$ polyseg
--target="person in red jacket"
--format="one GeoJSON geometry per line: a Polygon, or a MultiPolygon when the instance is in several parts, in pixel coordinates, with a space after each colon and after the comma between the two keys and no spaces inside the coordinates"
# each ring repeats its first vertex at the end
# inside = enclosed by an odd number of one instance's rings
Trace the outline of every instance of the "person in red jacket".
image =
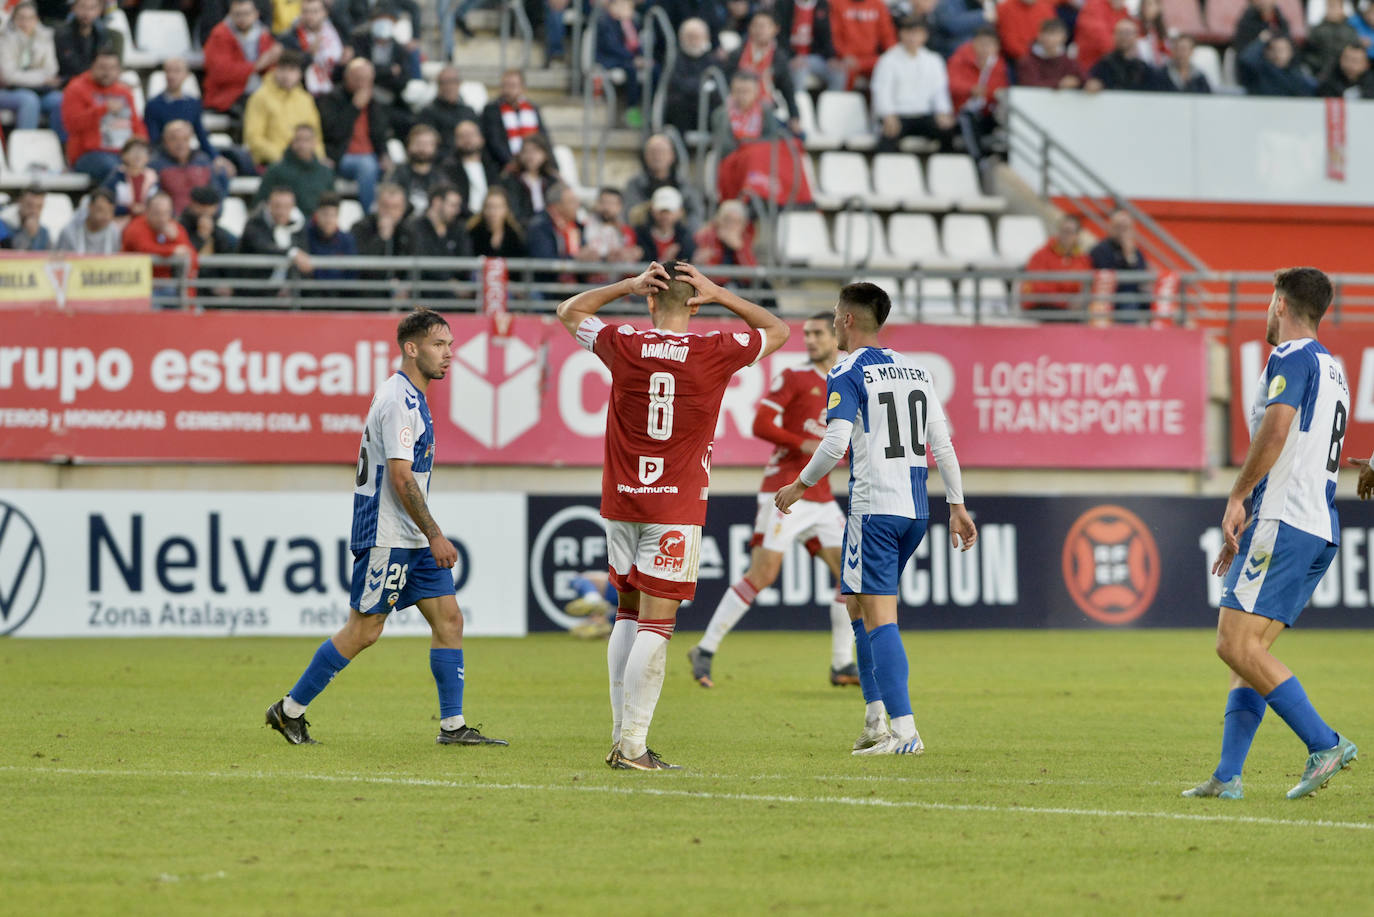
{"type": "Polygon", "coordinates": [[[985,152],[988,138],[997,128],[996,112],[999,96],[1009,85],[1007,66],[1000,53],[1000,45],[995,27],[986,25],[978,27],[971,39],[959,47],[950,58],[947,67],[952,105],[958,114],[960,129],[970,155],[980,160],[985,152]]]}
{"type": "Polygon", "coordinates": [[[205,73],[203,89],[203,105],[207,109],[219,112],[241,111],[246,99],[261,83],[261,75],[274,66],[283,49],[266,26],[259,19],[259,13],[254,0],[231,0],[228,16],[212,29],[204,45],[205,73]]]}
{"type": "Polygon", "coordinates": [[[1045,21],[1056,18],[1055,5],[1051,0],[1003,0],[997,6],[997,28],[1003,55],[1010,61],[1018,61],[1029,54],[1045,21]]]}
{"type": "Polygon", "coordinates": [[[149,199],[145,212],[131,219],[122,234],[122,248],[124,252],[166,257],[179,256],[186,259],[184,266],[164,265],[155,266],[152,271],[155,281],[153,294],[155,298],[173,299],[178,295],[175,283],[164,282],[178,275],[194,279],[198,270],[197,254],[184,227],[175,219],[171,195],[160,190],[149,199]]]}
{"type": "Polygon", "coordinates": [[[868,80],[879,57],[888,49],[895,45],[898,39],[890,11],[882,0],[830,0],[830,19],[832,43],[836,54],[848,74],[848,88],[852,89],[858,79],[868,80]]]}
{"type": "MultiPolygon", "coordinates": [[[[1030,256],[1025,269],[1028,273],[1043,272],[1090,272],[1092,268],[1091,260],[1080,244],[1081,222],[1075,217],[1066,213],[1059,218],[1055,236],[1030,256]]],[[[1073,303],[1073,299],[1080,296],[1084,287],[1083,282],[1068,280],[1026,281],[1023,288],[1022,308],[1026,311],[1047,312],[1061,312],[1081,303],[1073,303]]]]}
{"type": "Polygon", "coordinates": [[[1078,48],[1077,62],[1083,73],[1088,73],[1101,57],[1112,51],[1114,44],[1114,30],[1117,23],[1123,19],[1133,18],[1126,7],[1126,0],[1085,0],[1076,21],[1074,38],[1078,48]]]}
{"type": "Polygon", "coordinates": [[[66,149],[67,159],[73,169],[91,177],[93,185],[99,185],[120,163],[119,153],[125,142],[132,138],[148,139],[147,129],[137,112],[132,91],[118,79],[121,65],[118,53],[109,46],[97,52],[90,70],[72,79],[63,92],[62,120],[68,135],[66,149]]]}

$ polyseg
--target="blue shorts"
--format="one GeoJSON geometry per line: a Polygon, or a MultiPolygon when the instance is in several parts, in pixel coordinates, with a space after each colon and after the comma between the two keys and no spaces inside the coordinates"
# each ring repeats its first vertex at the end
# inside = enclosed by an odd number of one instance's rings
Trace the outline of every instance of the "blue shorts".
{"type": "Polygon", "coordinates": [[[350,607],[364,614],[385,614],[397,608],[407,607],[422,599],[456,594],[451,571],[438,568],[429,548],[401,548],[373,547],[354,552],[355,558],[350,594],[350,607]]]}
{"type": "Polygon", "coordinates": [[[898,595],[901,573],[926,534],[928,520],[891,515],[863,514],[850,514],[846,520],[842,563],[841,594],[898,595]]]}
{"type": "Polygon", "coordinates": [[[1261,519],[1251,524],[1241,536],[1238,552],[1225,578],[1220,606],[1251,613],[1292,626],[1304,608],[1335,556],[1338,545],[1274,519],[1261,519]]]}

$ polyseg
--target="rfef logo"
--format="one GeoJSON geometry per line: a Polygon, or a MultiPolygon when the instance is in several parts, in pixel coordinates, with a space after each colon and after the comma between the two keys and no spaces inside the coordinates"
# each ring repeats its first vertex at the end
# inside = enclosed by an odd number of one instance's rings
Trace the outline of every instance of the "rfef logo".
{"type": "Polygon", "coordinates": [[[543,362],[539,352],[515,336],[496,338],[482,331],[456,350],[451,370],[449,415],[454,424],[487,448],[503,448],[533,428],[539,422],[541,403],[540,382],[543,362]]]}
{"type": "Polygon", "coordinates": [[[44,587],[46,569],[44,552],[37,531],[29,519],[16,507],[0,500],[0,635],[12,634],[26,621],[36,608],[44,587]]]}
{"type": "Polygon", "coordinates": [[[1161,575],[1158,548],[1150,531],[1138,516],[1121,506],[1103,505],[1087,511],[1075,521],[1064,543],[1062,558],[1063,576],[1070,595],[1081,611],[1093,619],[1106,624],[1121,625],[1136,620],[1148,610],[1158,590],[1161,575]]]}
{"type": "Polygon", "coordinates": [[[528,567],[533,604],[530,608],[532,615],[536,606],[551,621],[566,629],[579,624],[582,620],[564,613],[563,606],[579,595],[572,585],[573,579],[586,572],[604,572],[607,568],[607,556],[605,526],[597,508],[591,505],[570,505],[555,512],[540,526],[532,539],[528,567]]]}
{"type": "Polygon", "coordinates": [[[653,562],[655,569],[678,574],[683,569],[686,545],[686,536],[681,531],[672,530],[665,533],[660,537],[658,545],[658,553],[655,557],[653,562]]]}

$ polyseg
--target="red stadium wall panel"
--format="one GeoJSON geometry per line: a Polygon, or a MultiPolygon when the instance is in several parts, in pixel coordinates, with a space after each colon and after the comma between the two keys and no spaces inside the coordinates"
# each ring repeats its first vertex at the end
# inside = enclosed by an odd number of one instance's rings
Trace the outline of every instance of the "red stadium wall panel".
{"type": "MultiPolygon", "coordinates": [[[[151,313],[126,315],[0,314],[0,459],[118,461],[350,462],[354,459],[373,389],[396,365],[395,317],[342,314],[151,313]]],[[[931,369],[954,425],[960,457],[965,465],[986,467],[1197,468],[1204,466],[1205,358],[1203,332],[1188,329],[1002,328],[904,325],[889,328],[883,339],[931,369]]],[[[489,318],[461,315],[451,320],[456,342],[452,372],[429,393],[441,464],[601,465],[609,374],[553,320],[518,316],[503,337],[489,318]]],[[[712,456],[717,465],[763,465],[770,447],[750,435],[755,408],[773,372],[803,360],[799,325],[787,350],[737,374],[725,396],[712,456]]],[[[738,328],[734,323],[702,321],[699,329],[738,328]]]]}

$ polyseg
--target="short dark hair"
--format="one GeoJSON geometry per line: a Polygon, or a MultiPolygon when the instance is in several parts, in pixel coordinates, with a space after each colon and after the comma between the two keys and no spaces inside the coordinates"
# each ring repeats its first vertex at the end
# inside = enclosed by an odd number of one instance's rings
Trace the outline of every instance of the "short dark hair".
{"type": "Polygon", "coordinates": [[[1067,26],[1064,21],[1056,16],[1051,16],[1042,21],[1038,31],[1041,33],[1057,30],[1067,32],[1067,26]]]}
{"type": "Polygon", "coordinates": [[[293,199],[295,198],[295,190],[289,185],[282,184],[271,187],[268,193],[268,198],[284,193],[288,193],[292,195],[293,199]]]}
{"type": "Polygon", "coordinates": [[[88,204],[96,200],[104,200],[112,206],[117,206],[116,198],[112,190],[104,186],[100,186],[92,190],[88,195],[88,204]]]}
{"type": "Polygon", "coordinates": [[[196,187],[191,190],[190,195],[191,202],[204,206],[219,206],[222,200],[219,192],[213,185],[202,185],[196,187]]]}
{"type": "MultiPolygon", "coordinates": [[[[656,306],[660,311],[685,309],[687,302],[698,293],[693,285],[684,280],[673,278],[669,283],[668,289],[655,291],[653,294],[656,306]]],[[[672,271],[675,267],[676,263],[665,265],[672,271]]]]}
{"type": "Polygon", "coordinates": [[[1353,49],[1362,53],[1367,53],[1367,49],[1363,45],[1358,42],[1351,41],[1341,48],[1341,53],[1353,49]]]}
{"type": "Polygon", "coordinates": [[[851,312],[861,311],[873,316],[876,328],[882,328],[891,310],[891,301],[889,295],[880,287],[870,282],[857,282],[846,285],[840,292],[839,302],[842,307],[851,312]]]}
{"type": "Polygon", "coordinates": [[[92,60],[104,57],[114,57],[120,60],[120,52],[113,44],[108,42],[101,45],[96,51],[92,60]]]}
{"type": "Polygon", "coordinates": [[[1309,267],[1295,267],[1276,271],[1274,277],[1274,288],[1301,317],[1307,319],[1315,328],[1330,305],[1333,297],[1333,288],[1330,280],[1322,271],[1309,267]]]}
{"type": "Polygon", "coordinates": [[[913,29],[921,29],[929,32],[930,28],[926,17],[917,15],[910,15],[901,19],[898,26],[899,31],[903,31],[913,29]]]}
{"type": "Polygon", "coordinates": [[[440,326],[448,327],[448,322],[438,313],[425,307],[419,307],[404,317],[397,326],[397,341],[403,350],[405,342],[420,339],[427,337],[433,327],[440,326]]]}
{"type": "Polygon", "coordinates": [[[290,48],[285,48],[278,58],[276,66],[292,68],[301,70],[305,69],[308,58],[303,52],[290,48]]]}
{"type": "Polygon", "coordinates": [[[132,149],[141,147],[146,151],[150,151],[150,145],[147,141],[139,137],[132,137],[124,142],[120,150],[121,157],[132,149]]]}
{"type": "Polygon", "coordinates": [[[615,195],[623,200],[624,196],[622,191],[618,188],[611,186],[603,186],[598,189],[597,196],[608,194],[615,195]]]}
{"type": "Polygon", "coordinates": [[[21,197],[34,196],[44,197],[47,192],[41,185],[35,184],[30,184],[22,189],[21,197]]]}
{"type": "Polygon", "coordinates": [[[326,191],[319,195],[316,206],[316,211],[322,208],[328,207],[339,208],[342,201],[342,197],[337,191],[326,191]]]}
{"type": "Polygon", "coordinates": [[[432,185],[428,191],[428,199],[426,203],[426,210],[436,202],[442,201],[444,197],[451,193],[460,193],[458,188],[453,184],[445,180],[441,180],[432,185]]]}
{"type": "Polygon", "coordinates": [[[988,24],[977,26],[972,36],[975,39],[982,37],[989,37],[995,40],[1000,40],[996,27],[988,24]]]}
{"type": "Polygon", "coordinates": [[[833,321],[834,317],[833,311],[823,310],[815,313],[809,316],[806,321],[816,320],[833,321]]]}

